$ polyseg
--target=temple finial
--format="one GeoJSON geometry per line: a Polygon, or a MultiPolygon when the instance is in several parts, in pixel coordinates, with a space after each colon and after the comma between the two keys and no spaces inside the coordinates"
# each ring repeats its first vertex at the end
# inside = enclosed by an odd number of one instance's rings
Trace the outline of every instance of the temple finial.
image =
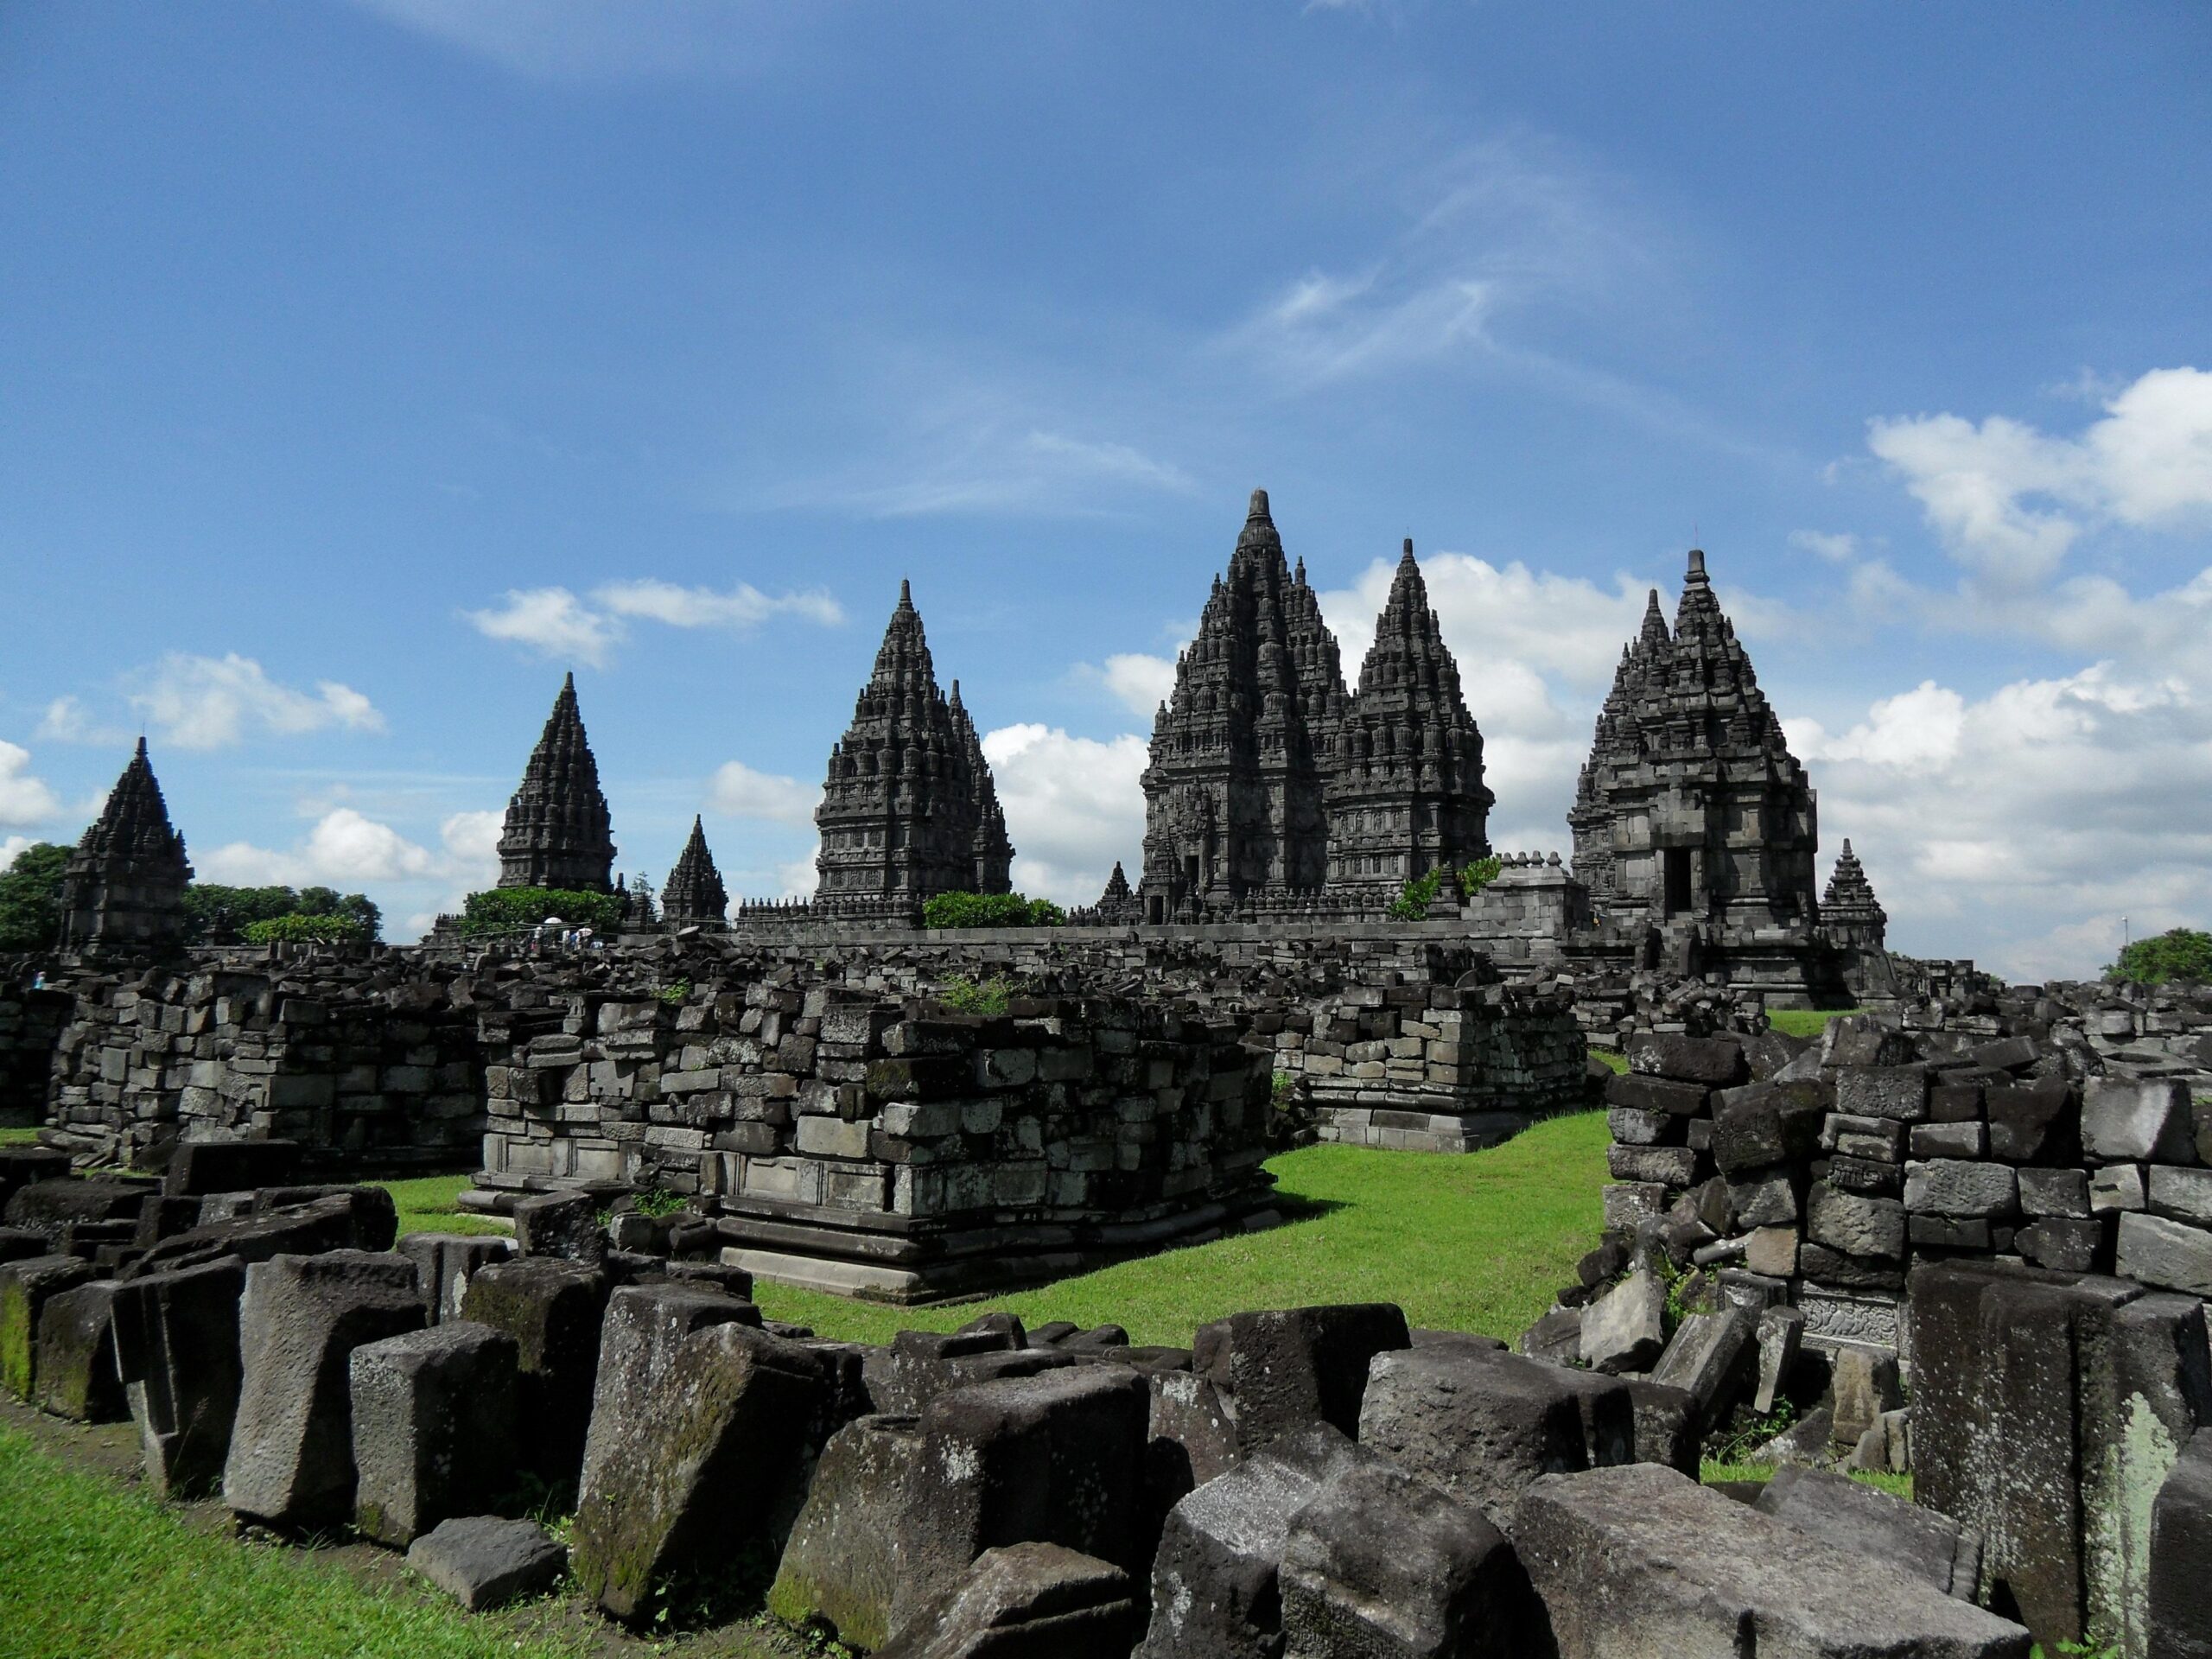
{"type": "Polygon", "coordinates": [[[1263,488],[1255,488],[1251,493],[1247,519],[1256,520],[1268,519],[1270,514],[1269,503],[1267,491],[1263,488]]]}
{"type": "Polygon", "coordinates": [[[909,579],[902,578],[899,604],[903,607],[912,608],[911,584],[909,579]]]}
{"type": "Polygon", "coordinates": [[[1705,555],[1701,550],[1694,548],[1688,553],[1688,568],[1685,581],[1693,584],[1707,582],[1707,578],[1705,565],[1705,555]]]}

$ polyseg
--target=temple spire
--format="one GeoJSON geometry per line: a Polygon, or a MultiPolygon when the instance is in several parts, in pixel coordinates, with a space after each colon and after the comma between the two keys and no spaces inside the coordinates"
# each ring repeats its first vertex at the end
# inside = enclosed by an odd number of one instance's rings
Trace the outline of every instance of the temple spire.
{"type": "Polygon", "coordinates": [[[614,849],[611,839],[609,811],[582,719],[572,671],[564,682],[507,810],[499,846],[502,867],[498,886],[610,893],[614,849]]]}
{"type": "Polygon", "coordinates": [[[162,790],[151,767],[143,734],[96,821],[88,827],[64,869],[59,947],[66,955],[89,956],[167,952],[181,944],[185,932],[184,894],[193,875],[183,840],[171,824],[162,790]]]}
{"type": "Polygon", "coordinates": [[[687,842],[660,895],[664,918],[672,926],[722,923],[726,918],[728,900],[725,887],[706,842],[702,818],[696,815],[687,842]]]}

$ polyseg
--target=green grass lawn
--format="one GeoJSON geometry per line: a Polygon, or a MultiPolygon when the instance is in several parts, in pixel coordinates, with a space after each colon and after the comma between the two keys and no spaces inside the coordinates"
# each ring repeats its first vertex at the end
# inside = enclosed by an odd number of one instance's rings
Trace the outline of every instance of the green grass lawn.
{"type": "Polygon", "coordinates": [[[1414,1325],[1477,1331],[1510,1340],[1547,1310],[1580,1256],[1598,1242],[1607,1137],[1604,1114],[1588,1113],[1541,1122],[1500,1147],[1462,1156],[1317,1145],[1279,1156],[1269,1162],[1283,1198],[1316,1207],[1314,1213],[1279,1228],[1135,1260],[982,1304],[912,1309],[882,1306],[761,1281],[755,1295],[767,1316],[810,1325],[824,1336],[880,1344],[899,1329],[952,1330],[988,1308],[1011,1310],[1031,1325],[1058,1319],[1124,1325],[1135,1343],[1186,1345],[1198,1325],[1240,1310],[1353,1301],[1396,1301],[1414,1325]]]}
{"type": "Polygon", "coordinates": [[[1815,1038],[1821,1036],[1827,1024],[1834,1020],[1863,1013],[1860,1008],[1835,1010],[1770,1010],[1768,1017],[1772,1028],[1787,1035],[1800,1038],[1815,1038]]]}
{"type": "Polygon", "coordinates": [[[35,1126],[22,1127],[0,1128],[0,1147],[35,1145],[39,1128],[35,1126]]]}
{"type": "Polygon", "coordinates": [[[225,1656],[226,1659],[323,1659],[331,1655],[377,1655],[381,1659],[543,1659],[588,1651],[577,1643],[533,1631],[554,1612],[551,1604],[477,1620],[407,1583],[374,1589],[305,1552],[238,1541],[194,1527],[157,1503],[56,1458],[16,1428],[0,1426],[0,1655],[9,1659],[51,1659],[54,1656],[103,1656],[106,1659],[166,1659],[169,1656],[225,1656]]]}
{"type": "Polygon", "coordinates": [[[423,1177],[377,1183],[392,1192],[398,1212],[398,1230],[402,1235],[423,1231],[472,1235],[510,1234],[513,1225],[503,1219],[461,1212],[456,1207],[457,1194],[473,1185],[473,1177],[464,1174],[423,1177]]]}

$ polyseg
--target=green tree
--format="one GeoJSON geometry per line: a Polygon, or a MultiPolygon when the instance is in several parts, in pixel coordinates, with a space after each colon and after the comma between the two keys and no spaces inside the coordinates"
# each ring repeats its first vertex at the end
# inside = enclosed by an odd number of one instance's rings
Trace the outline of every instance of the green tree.
{"type": "Polygon", "coordinates": [[[341,894],[328,887],[310,887],[298,892],[287,886],[246,887],[196,882],[188,887],[185,896],[188,938],[196,941],[232,935],[251,938],[249,931],[255,924],[289,917],[334,917],[344,920],[364,938],[380,938],[381,910],[363,893],[341,894]]]}
{"type": "Polygon", "coordinates": [[[38,842],[23,849],[0,875],[0,951],[41,950],[52,948],[58,938],[60,915],[60,899],[63,874],[73,849],[55,843],[38,842]]]}
{"type": "Polygon", "coordinates": [[[248,944],[263,944],[272,943],[365,943],[373,936],[352,917],[333,913],[311,914],[296,912],[249,923],[242,931],[242,936],[248,944]]]}
{"type": "Polygon", "coordinates": [[[459,926],[463,936],[476,937],[528,931],[550,918],[557,917],[567,928],[589,926],[601,934],[611,931],[620,921],[622,901],[618,895],[585,891],[524,887],[494,888],[468,895],[459,926]]]}
{"type": "Polygon", "coordinates": [[[1065,911],[1048,899],[1030,899],[1020,893],[992,894],[952,893],[936,895],[925,902],[923,912],[924,925],[929,929],[1056,926],[1065,924],[1065,911]]]}
{"type": "Polygon", "coordinates": [[[2196,982],[2212,981],[2212,933],[2177,927],[2162,934],[2131,942],[2104,971],[2107,980],[2152,984],[2177,981],[2196,982]]]}

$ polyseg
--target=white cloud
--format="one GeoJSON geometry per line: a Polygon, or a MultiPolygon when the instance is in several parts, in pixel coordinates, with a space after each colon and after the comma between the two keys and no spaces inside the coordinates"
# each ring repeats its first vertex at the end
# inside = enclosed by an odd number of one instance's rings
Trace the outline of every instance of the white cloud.
{"type": "Polygon", "coordinates": [[[742,582],[726,592],[642,577],[605,584],[594,590],[589,605],[565,587],[508,590],[499,607],[462,613],[486,637],[513,642],[550,658],[603,667],[616,647],[628,639],[628,620],[644,620],[685,629],[709,627],[743,632],[777,615],[791,616],[824,626],[841,626],[846,615],[835,598],[819,588],[773,596],[742,582]]]}
{"type": "Polygon", "coordinates": [[[1313,271],[1291,283],[1230,336],[1230,346],[1258,354],[1275,370],[1301,381],[1321,382],[1441,358],[1462,346],[1487,344],[1489,324],[1501,300],[1497,284],[1465,275],[1393,285],[1378,269],[1350,277],[1313,271]]]}
{"type": "Polygon", "coordinates": [[[111,747],[130,741],[131,734],[121,728],[99,724],[79,698],[66,695],[49,702],[35,735],[44,740],[111,747]]]}
{"type": "Polygon", "coordinates": [[[1792,531],[1788,538],[1790,546],[1811,552],[1831,563],[1849,564],[1854,561],[1858,553],[1859,537],[1848,533],[1828,533],[1806,530],[1792,531]]]}
{"type": "Polygon", "coordinates": [[[645,619],[682,628],[722,627],[743,632],[779,614],[791,614],[826,626],[839,626],[847,619],[833,596],[818,590],[772,596],[744,582],[724,594],[703,588],[685,588],[651,578],[607,584],[596,589],[592,597],[606,610],[619,617],[645,619]]]}
{"type": "Polygon", "coordinates": [[[4,873],[12,868],[16,858],[31,845],[35,844],[34,837],[17,835],[0,838],[0,873],[4,873]]]}
{"type": "Polygon", "coordinates": [[[62,805],[52,788],[29,770],[32,760],[28,749],[0,740],[0,826],[30,826],[41,824],[60,814],[62,805]]]}
{"type": "Polygon", "coordinates": [[[566,587],[507,590],[501,607],[462,613],[480,632],[489,638],[515,643],[550,658],[602,667],[620,632],[615,624],[587,607],[566,587]]]}
{"type": "Polygon", "coordinates": [[[338,682],[317,681],[313,695],[271,680],[258,662],[233,652],[219,658],[172,652],[140,676],[129,700],[169,742],[184,748],[207,749],[232,746],[251,736],[293,736],[333,728],[372,732],[384,731],[385,719],[365,696],[338,682]]]}
{"type": "Polygon", "coordinates": [[[269,849],[244,842],[228,843],[194,857],[201,879],[232,885],[347,886],[417,880],[441,873],[438,856],[387,825],[350,808],[340,808],[320,817],[303,841],[289,850],[269,849]]]}
{"type": "Polygon", "coordinates": [[[810,827],[821,791],[806,787],[795,779],[762,772],[734,760],[717,768],[709,783],[707,801],[708,810],[720,815],[810,827]]]}
{"type": "Polygon", "coordinates": [[[1076,435],[1039,423],[1028,400],[985,386],[963,385],[933,390],[920,397],[891,458],[874,458],[823,477],[779,481],[761,493],[760,500],[777,508],[832,506],[887,518],[961,514],[1089,514],[1105,511],[1134,497],[1192,492],[1196,486],[1183,468],[1116,439],[1076,435]]]}
{"type": "Polygon", "coordinates": [[[779,37],[802,22],[777,7],[737,0],[354,0],[364,10],[520,77],[562,83],[754,73],[774,59],[779,37]]]}
{"type": "Polygon", "coordinates": [[[2212,374],[2185,366],[2147,372],[2105,402],[2106,414],[2077,438],[2052,437],[2004,416],[1990,416],[1978,426],[1954,414],[1876,419],[1869,423],[1869,448],[1903,477],[1953,556],[1997,594],[2031,588],[2051,581],[2079,537],[2101,523],[2171,530],[2204,522],[2212,505],[2212,374]]]}
{"type": "Polygon", "coordinates": [[[1154,717],[1160,704],[1168,699],[1173,690],[1178,665],[1173,659],[1140,653],[1120,653],[1109,656],[1102,669],[1091,671],[1131,712],[1148,721],[1154,717]]]}
{"type": "Polygon", "coordinates": [[[1016,889],[1069,906],[1095,903],[1116,859],[1124,861],[1134,880],[1143,835],[1143,801],[1138,781],[1148,757],[1146,741],[1131,734],[1104,741],[1072,736],[1061,729],[1025,722],[994,730],[982,738],[1017,855],[1012,874],[1016,889]]]}

